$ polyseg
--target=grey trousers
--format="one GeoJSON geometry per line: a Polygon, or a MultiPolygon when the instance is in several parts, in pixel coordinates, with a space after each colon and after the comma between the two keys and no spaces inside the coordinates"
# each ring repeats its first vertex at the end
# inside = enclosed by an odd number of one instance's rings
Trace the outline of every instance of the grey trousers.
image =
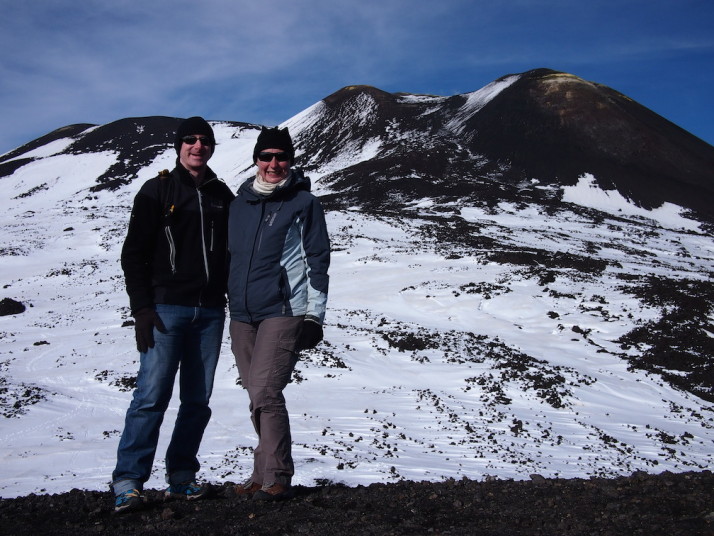
{"type": "Polygon", "coordinates": [[[304,317],[273,317],[256,323],[245,323],[231,320],[229,328],[231,339],[231,348],[235,358],[242,385],[249,393],[251,419],[258,438],[258,444],[254,451],[254,464],[251,481],[266,486],[278,483],[289,486],[294,472],[291,450],[291,438],[289,417],[283,392],[289,381],[297,361],[296,343],[301,331],[304,317]]]}

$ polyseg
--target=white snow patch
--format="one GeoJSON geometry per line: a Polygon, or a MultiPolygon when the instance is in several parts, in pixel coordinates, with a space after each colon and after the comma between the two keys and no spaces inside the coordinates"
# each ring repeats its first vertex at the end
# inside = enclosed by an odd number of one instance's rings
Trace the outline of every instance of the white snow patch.
{"type": "Polygon", "coordinates": [[[410,94],[407,95],[400,95],[398,100],[405,103],[412,103],[419,104],[432,103],[439,104],[451,97],[437,96],[428,95],[410,94]]]}
{"type": "Polygon", "coordinates": [[[295,137],[305,130],[308,129],[321,118],[325,105],[323,101],[318,101],[318,102],[309,107],[281,124],[281,127],[288,127],[292,137],[295,137]]]}
{"type": "Polygon", "coordinates": [[[507,88],[519,79],[521,75],[513,75],[490,83],[479,90],[468,94],[467,100],[455,114],[452,120],[447,123],[446,128],[458,134],[464,128],[464,124],[502,91],[507,88]]]}
{"type": "Polygon", "coordinates": [[[671,203],[665,203],[660,207],[650,210],[638,207],[615,190],[603,190],[597,185],[595,177],[591,174],[586,174],[581,177],[576,185],[564,187],[562,200],[582,206],[599,210],[615,215],[637,216],[653,220],[665,227],[673,229],[679,229],[698,230],[700,226],[697,222],[682,216],[683,208],[671,203]]]}
{"type": "MultiPolygon", "coordinates": [[[[326,175],[371,159],[379,154],[382,144],[381,140],[377,137],[367,140],[361,148],[356,142],[352,142],[344,148],[339,157],[333,159],[322,163],[318,168],[309,175],[313,185],[312,192],[316,195],[324,195],[328,191],[320,187],[320,178],[326,175]]],[[[312,160],[319,162],[320,158],[318,153],[312,160]]]]}
{"type": "Polygon", "coordinates": [[[9,161],[28,158],[42,158],[54,155],[61,152],[74,142],[75,140],[71,138],[63,138],[54,141],[22,154],[15,158],[8,160],[9,161]]]}

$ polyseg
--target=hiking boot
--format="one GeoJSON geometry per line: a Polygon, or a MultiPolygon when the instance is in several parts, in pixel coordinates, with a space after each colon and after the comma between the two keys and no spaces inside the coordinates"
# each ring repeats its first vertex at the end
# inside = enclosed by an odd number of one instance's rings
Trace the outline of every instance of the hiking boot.
{"type": "Polygon", "coordinates": [[[210,486],[207,484],[200,485],[194,480],[183,482],[184,483],[169,485],[165,492],[165,499],[174,499],[197,500],[201,499],[207,496],[210,490],[210,486]]]}
{"type": "Polygon", "coordinates": [[[144,503],[144,498],[139,490],[134,488],[135,489],[130,489],[120,494],[115,497],[115,513],[121,513],[137,510],[143,507],[144,503]]]}
{"type": "Polygon", "coordinates": [[[244,484],[240,485],[236,485],[234,488],[235,495],[239,497],[248,497],[252,496],[261,489],[261,485],[253,481],[249,481],[244,484]]]}
{"type": "Polygon", "coordinates": [[[279,483],[275,483],[271,485],[264,486],[253,494],[253,500],[266,501],[280,501],[289,499],[293,497],[294,493],[291,487],[279,483]]]}

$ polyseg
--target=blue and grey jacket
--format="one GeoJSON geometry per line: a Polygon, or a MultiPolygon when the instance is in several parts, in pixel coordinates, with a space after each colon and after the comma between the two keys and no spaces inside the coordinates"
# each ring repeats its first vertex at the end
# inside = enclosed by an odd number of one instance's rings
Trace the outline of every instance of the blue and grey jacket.
{"type": "Polygon", "coordinates": [[[243,322],[254,322],[269,318],[306,315],[322,323],[324,319],[328,292],[328,271],[330,259],[330,245],[323,210],[318,200],[310,191],[310,180],[299,170],[293,169],[286,183],[267,196],[259,195],[251,188],[254,178],[243,183],[230,207],[228,241],[230,264],[228,287],[229,309],[231,319],[243,322]]]}

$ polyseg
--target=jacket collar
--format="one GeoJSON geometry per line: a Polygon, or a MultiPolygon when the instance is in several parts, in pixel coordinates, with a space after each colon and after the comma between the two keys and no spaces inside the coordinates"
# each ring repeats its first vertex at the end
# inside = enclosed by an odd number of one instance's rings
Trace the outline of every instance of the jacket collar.
{"type": "Polygon", "coordinates": [[[242,194],[247,196],[251,200],[256,201],[279,198],[292,191],[303,190],[310,192],[311,186],[311,182],[309,177],[305,176],[301,168],[292,168],[287,181],[284,185],[276,189],[270,194],[266,196],[258,195],[252,188],[252,184],[255,178],[249,178],[240,186],[239,190],[242,194]]]}
{"type": "MultiPolygon", "coordinates": [[[[189,186],[196,187],[193,177],[189,171],[180,163],[178,157],[176,160],[176,165],[174,171],[178,176],[182,183],[189,186]]],[[[199,188],[204,186],[210,182],[217,179],[217,176],[210,167],[207,166],[203,182],[198,186],[199,188]]]]}

